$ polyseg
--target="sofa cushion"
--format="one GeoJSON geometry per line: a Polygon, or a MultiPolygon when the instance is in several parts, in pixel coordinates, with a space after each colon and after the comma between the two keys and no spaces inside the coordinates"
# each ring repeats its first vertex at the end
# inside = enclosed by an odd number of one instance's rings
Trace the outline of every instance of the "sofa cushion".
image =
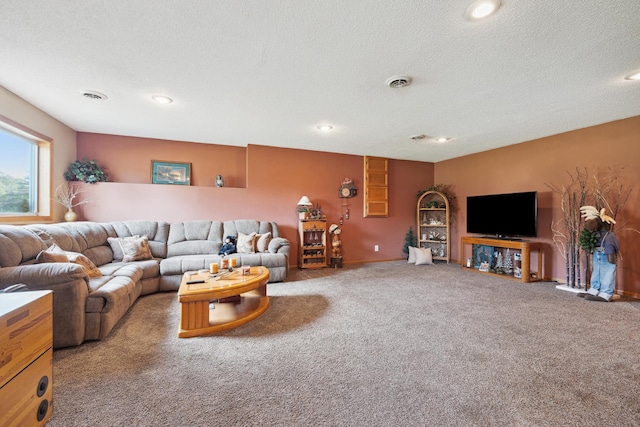
{"type": "Polygon", "coordinates": [[[147,236],[142,236],[138,238],[120,238],[119,241],[123,254],[123,262],[128,262],[140,260],[147,260],[152,258],[148,243],[148,239],[147,236]]]}
{"type": "MultiPolygon", "coordinates": [[[[222,223],[218,221],[191,221],[185,222],[171,223],[167,245],[167,257],[190,255],[209,254],[218,254],[223,242],[222,223]]],[[[227,235],[236,235],[234,232],[227,235]]]]}
{"type": "MultiPolygon", "coordinates": [[[[133,263],[123,263],[121,264],[111,264],[112,268],[106,267],[101,267],[102,276],[97,278],[91,278],[89,281],[89,292],[90,294],[102,288],[105,284],[110,283],[114,277],[120,277],[129,279],[131,282],[131,286],[135,286],[136,283],[141,280],[143,273],[143,269],[133,263]]],[[[123,284],[128,282],[119,282],[123,284]]]]}
{"type": "Polygon", "coordinates": [[[113,254],[113,261],[122,261],[124,256],[123,250],[122,248],[121,241],[125,239],[137,239],[141,236],[137,235],[127,237],[107,237],[107,241],[112,250],[113,254]]]}
{"type": "Polygon", "coordinates": [[[203,269],[209,269],[210,263],[219,263],[222,257],[212,254],[210,255],[188,255],[171,257],[161,260],[160,265],[160,275],[180,275],[188,271],[195,271],[203,269]]]}
{"type": "Polygon", "coordinates": [[[144,235],[148,237],[148,244],[153,257],[158,258],[165,258],[167,255],[167,244],[170,226],[169,223],[161,221],[137,220],[105,223],[102,224],[108,232],[110,237],[123,237],[140,236],[144,235]]]}
{"type": "Polygon", "coordinates": [[[89,258],[82,254],[76,252],[72,252],[66,251],[65,254],[68,258],[68,261],[82,266],[85,271],[90,278],[98,277],[102,276],[102,273],[97,267],[89,258]]]}
{"type": "Polygon", "coordinates": [[[77,222],[73,223],[62,223],[54,225],[63,229],[77,242],[78,247],[67,248],[67,247],[58,242],[59,245],[62,249],[81,253],[85,254],[88,249],[104,246],[108,236],[106,230],[101,224],[92,222],[77,222]]]}
{"type": "Polygon", "coordinates": [[[37,263],[64,262],[68,262],[70,261],[66,253],[60,248],[56,244],[52,244],[48,249],[42,251],[37,255],[36,260],[37,263]]]}
{"type": "Polygon", "coordinates": [[[249,234],[245,234],[240,232],[239,231],[236,245],[237,253],[245,254],[254,253],[255,251],[255,241],[257,233],[253,232],[249,234]]]}
{"type": "Polygon", "coordinates": [[[28,229],[24,227],[11,225],[0,225],[0,267],[5,267],[16,266],[28,261],[33,261],[39,253],[48,247],[38,236],[28,229]]]}
{"type": "Polygon", "coordinates": [[[87,299],[86,308],[86,313],[108,311],[112,309],[110,306],[116,306],[122,304],[129,306],[131,300],[130,295],[135,293],[135,284],[137,281],[128,276],[124,275],[122,276],[103,276],[99,278],[91,279],[89,283],[90,291],[87,299]]]}
{"type": "Polygon", "coordinates": [[[102,274],[93,262],[87,257],[80,253],[68,251],[64,251],[54,244],[48,248],[40,252],[36,258],[36,263],[64,263],[69,262],[77,264],[83,267],[84,270],[89,277],[100,277],[102,274]]]}
{"type": "Polygon", "coordinates": [[[256,235],[255,244],[255,251],[258,252],[268,252],[269,243],[270,243],[272,236],[271,232],[266,232],[268,233],[258,234],[256,235]]]}
{"type": "Polygon", "coordinates": [[[80,245],[72,234],[66,229],[56,224],[36,224],[24,226],[32,231],[45,242],[46,245],[50,247],[55,244],[63,250],[68,251],[80,252],[81,250],[80,245]]]}

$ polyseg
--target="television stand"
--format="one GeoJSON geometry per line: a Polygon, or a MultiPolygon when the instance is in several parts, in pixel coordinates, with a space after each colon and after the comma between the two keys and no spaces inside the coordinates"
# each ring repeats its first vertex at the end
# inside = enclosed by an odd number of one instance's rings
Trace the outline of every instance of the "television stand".
{"type": "Polygon", "coordinates": [[[491,246],[495,248],[507,248],[521,251],[521,260],[522,264],[521,268],[522,274],[521,278],[514,277],[514,274],[499,274],[495,272],[481,272],[472,268],[472,270],[480,273],[496,275],[525,283],[540,281],[544,280],[542,276],[542,259],[543,255],[542,248],[542,243],[538,242],[532,242],[521,240],[506,240],[498,238],[476,237],[462,237],[460,248],[460,263],[461,267],[466,268],[465,245],[472,245],[476,244],[480,245],[491,246]],[[534,276],[530,269],[530,259],[531,251],[537,251],[537,270],[534,276]]]}

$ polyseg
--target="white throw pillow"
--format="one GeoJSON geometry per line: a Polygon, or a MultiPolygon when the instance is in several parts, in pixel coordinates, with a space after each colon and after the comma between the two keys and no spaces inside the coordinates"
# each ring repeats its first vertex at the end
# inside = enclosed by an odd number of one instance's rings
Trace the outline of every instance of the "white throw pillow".
{"type": "Polygon", "coordinates": [[[416,248],[415,254],[416,258],[416,260],[415,264],[418,265],[428,265],[433,264],[431,248],[416,248]]]}
{"type": "Polygon", "coordinates": [[[138,239],[141,237],[138,235],[127,237],[108,237],[107,240],[112,250],[113,254],[113,260],[118,262],[122,261],[124,256],[121,245],[120,243],[121,239],[129,239],[133,240],[138,239]]]}
{"type": "Polygon", "coordinates": [[[268,252],[268,247],[270,242],[272,238],[272,236],[271,232],[269,232],[262,234],[258,234],[256,235],[255,244],[255,251],[258,252],[268,252]]]}
{"type": "Polygon", "coordinates": [[[244,253],[246,254],[251,253],[255,253],[255,243],[256,233],[254,232],[248,235],[242,233],[238,233],[236,248],[238,253],[244,253]]]}
{"type": "Polygon", "coordinates": [[[409,250],[408,263],[410,263],[415,264],[416,260],[415,253],[417,248],[415,247],[409,246],[408,249],[409,250]]]}
{"type": "Polygon", "coordinates": [[[140,260],[148,260],[153,258],[153,257],[148,244],[148,238],[145,234],[138,238],[120,238],[119,241],[123,255],[122,262],[130,262],[140,260]]]}

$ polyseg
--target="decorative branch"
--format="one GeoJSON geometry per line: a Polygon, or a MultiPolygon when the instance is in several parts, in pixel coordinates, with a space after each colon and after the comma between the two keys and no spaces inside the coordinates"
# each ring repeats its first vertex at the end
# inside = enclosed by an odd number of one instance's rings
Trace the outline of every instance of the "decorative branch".
{"type": "Polygon", "coordinates": [[[627,189],[623,184],[623,178],[624,168],[617,168],[609,167],[604,173],[594,169],[591,174],[585,169],[576,168],[575,174],[571,172],[567,172],[570,178],[569,185],[559,187],[552,184],[545,184],[554,192],[560,194],[561,202],[562,220],[552,220],[553,241],[565,260],[567,285],[580,287],[582,282],[581,255],[580,250],[585,256],[585,282],[588,281],[589,250],[581,247],[581,234],[584,228],[581,219],[579,208],[585,205],[593,205],[599,210],[605,207],[607,214],[616,219],[616,234],[625,231],[633,231],[640,233],[637,229],[626,227],[627,222],[622,218],[623,208],[631,196],[631,189],[627,189]]]}
{"type": "Polygon", "coordinates": [[[72,184],[65,183],[58,186],[55,191],[55,197],[56,201],[68,209],[90,202],[89,200],[73,201],[80,196],[78,195],[83,192],[80,188],[72,184]]]}

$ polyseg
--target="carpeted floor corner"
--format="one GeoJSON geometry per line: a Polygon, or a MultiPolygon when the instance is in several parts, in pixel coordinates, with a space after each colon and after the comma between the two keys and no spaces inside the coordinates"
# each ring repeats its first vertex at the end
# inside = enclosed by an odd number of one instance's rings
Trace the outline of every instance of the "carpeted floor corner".
{"type": "Polygon", "coordinates": [[[288,282],[267,285],[272,304],[267,312],[251,323],[217,336],[177,339],[179,311],[176,293],[161,293],[140,298],[107,339],[54,352],[54,412],[48,426],[130,425],[137,426],[555,426],[640,425],[640,334],[640,305],[637,301],[592,302],[555,289],[555,283],[524,284],[494,276],[480,275],[452,264],[417,266],[398,261],[312,271],[292,271],[288,282]]]}

